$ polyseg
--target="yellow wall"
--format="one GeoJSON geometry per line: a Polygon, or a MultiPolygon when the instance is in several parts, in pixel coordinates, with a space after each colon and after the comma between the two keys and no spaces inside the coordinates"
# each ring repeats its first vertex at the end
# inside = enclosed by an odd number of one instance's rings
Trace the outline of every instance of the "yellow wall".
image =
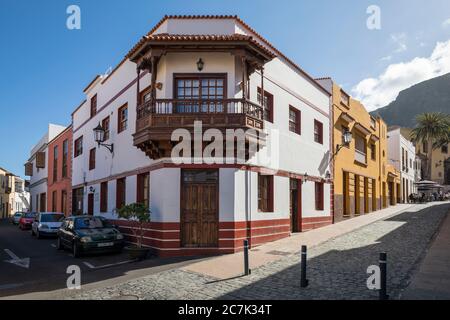
{"type": "Polygon", "coordinates": [[[383,190],[383,182],[386,183],[386,198],[388,191],[387,178],[388,174],[387,165],[387,126],[381,118],[373,119],[360,102],[349,97],[349,103],[346,104],[341,101],[341,88],[333,83],[332,101],[333,99],[333,130],[334,150],[335,154],[334,159],[334,164],[335,222],[355,215],[355,208],[360,207],[359,213],[362,214],[380,209],[383,204],[382,198],[383,190]],[[357,134],[365,140],[366,160],[366,165],[355,160],[355,147],[357,134]],[[349,147],[342,147],[336,155],[337,145],[342,144],[343,127],[347,127],[353,135],[353,139],[349,147]],[[348,192],[344,192],[344,172],[348,172],[348,192]],[[376,155],[374,160],[372,159],[370,145],[375,144],[376,155]],[[359,203],[355,201],[355,197],[358,193],[356,189],[357,181],[359,178],[359,203]],[[345,113],[354,119],[348,122],[341,116],[345,113]],[[368,131],[363,133],[355,124],[358,123],[368,131]],[[375,179],[375,191],[372,187],[372,179],[375,179]],[[347,202],[347,210],[344,210],[344,202],[347,202]],[[365,186],[365,178],[369,179],[365,186]],[[366,197],[364,197],[365,188],[366,187],[366,197]],[[371,137],[376,137],[372,141],[371,137]],[[345,197],[348,201],[343,201],[345,197]]]}
{"type": "MultiPolygon", "coordinates": [[[[447,145],[448,152],[444,154],[440,148],[433,150],[432,154],[431,163],[432,163],[431,170],[431,180],[438,182],[440,184],[446,184],[444,180],[445,176],[445,161],[450,158],[450,144],[447,145]]],[[[423,151],[423,146],[421,142],[416,145],[416,153],[418,154],[427,155],[423,151]]],[[[422,163],[422,167],[426,165],[425,163],[422,163]]]]}

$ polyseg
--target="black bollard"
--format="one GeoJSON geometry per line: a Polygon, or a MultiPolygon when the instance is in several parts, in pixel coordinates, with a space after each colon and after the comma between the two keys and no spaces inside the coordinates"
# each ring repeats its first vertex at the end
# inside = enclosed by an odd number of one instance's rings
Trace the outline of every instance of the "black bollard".
{"type": "Polygon", "coordinates": [[[301,281],[300,286],[303,288],[307,287],[309,283],[309,280],[307,280],[306,275],[307,257],[307,248],[304,244],[301,249],[301,281]]]}
{"type": "Polygon", "coordinates": [[[385,252],[381,252],[379,257],[380,277],[380,285],[379,296],[379,300],[387,300],[389,299],[389,295],[387,293],[387,255],[385,252]]]}
{"type": "Polygon", "coordinates": [[[246,276],[251,274],[251,271],[249,267],[249,244],[248,240],[244,240],[244,264],[245,274],[246,276]]]}

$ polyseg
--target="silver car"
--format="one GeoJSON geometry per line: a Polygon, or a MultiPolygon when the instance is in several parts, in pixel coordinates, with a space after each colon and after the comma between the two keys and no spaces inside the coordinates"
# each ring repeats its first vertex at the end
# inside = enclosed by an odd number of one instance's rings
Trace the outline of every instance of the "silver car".
{"type": "Polygon", "coordinates": [[[44,236],[56,236],[59,229],[60,228],[65,217],[63,213],[46,212],[42,212],[37,214],[32,224],[31,232],[32,236],[36,236],[39,239],[44,236]]]}

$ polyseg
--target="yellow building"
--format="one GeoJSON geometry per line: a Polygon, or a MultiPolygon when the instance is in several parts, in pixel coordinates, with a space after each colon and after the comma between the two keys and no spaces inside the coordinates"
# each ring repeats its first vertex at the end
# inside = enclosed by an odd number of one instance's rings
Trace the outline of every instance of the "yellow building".
{"type": "Polygon", "coordinates": [[[13,213],[14,207],[14,175],[4,169],[0,167],[0,218],[7,218],[13,213]]]}
{"type": "Polygon", "coordinates": [[[333,140],[334,150],[333,160],[334,182],[334,221],[338,222],[350,218],[375,211],[397,203],[397,199],[399,184],[399,174],[392,166],[388,166],[387,145],[387,126],[381,118],[375,118],[371,116],[360,102],[353,99],[329,78],[316,79],[320,83],[332,93],[333,140]],[[347,143],[346,139],[351,133],[351,142],[347,143]]]}
{"type": "MultiPolygon", "coordinates": [[[[431,180],[436,182],[442,185],[450,185],[450,155],[449,151],[450,147],[450,144],[447,145],[432,151],[431,160],[431,177],[427,177],[423,176],[422,178],[426,180],[431,180]]],[[[430,148],[427,143],[422,142],[416,144],[416,153],[422,161],[422,173],[424,168],[427,164],[427,156],[428,148],[430,148]]]]}

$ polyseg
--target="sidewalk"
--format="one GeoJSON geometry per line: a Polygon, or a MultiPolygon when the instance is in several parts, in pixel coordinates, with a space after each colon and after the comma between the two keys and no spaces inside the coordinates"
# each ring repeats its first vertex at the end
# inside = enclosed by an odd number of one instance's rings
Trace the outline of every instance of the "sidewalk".
{"type": "Polygon", "coordinates": [[[443,223],[437,236],[428,251],[418,271],[413,278],[409,286],[402,295],[402,299],[407,300],[446,300],[450,299],[450,215],[447,216],[443,223]]]}
{"type": "MultiPolygon", "coordinates": [[[[345,221],[303,233],[294,234],[290,237],[262,245],[250,250],[250,268],[255,268],[280,259],[288,255],[299,254],[301,245],[306,245],[310,248],[329,240],[345,234],[377,221],[397,214],[414,206],[411,204],[398,204],[398,205],[381,210],[345,221]]],[[[243,252],[216,257],[194,263],[182,268],[182,270],[193,272],[220,279],[227,279],[242,275],[243,271],[243,252]]],[[[430,205],[423,205],[424,208],[430,205]]]]}

